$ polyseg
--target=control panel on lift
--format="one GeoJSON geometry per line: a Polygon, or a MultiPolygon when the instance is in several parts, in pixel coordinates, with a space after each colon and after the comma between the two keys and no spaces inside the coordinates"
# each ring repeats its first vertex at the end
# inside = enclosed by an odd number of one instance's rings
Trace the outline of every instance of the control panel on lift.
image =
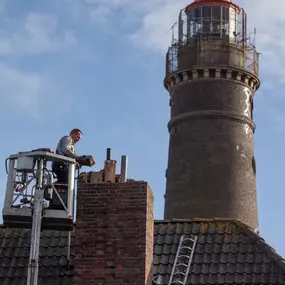
{"type": "Polygon", "coordinates": [[[12,228],[32,228],[33,213],[35,205],[35,199],[41,199],[42,215],[42,221],[41,225],[42,229],[48,229],[69,231],[72,230],[73,225],[75,172],[77,163],[75,159],[53,153],[50,149],[38,149],[28,152],[20,152],[11,156],[6,159],[6,171],[8,175],[3,213],[3,220],[4,226],[12,228]],[[52,163],[60,162],[68,166],[68,183],[64,184],[53,180],[57,179],[52,171],[52,163]],[[35,191],[41,191],[42,195],[36,195],[35,191]]]}

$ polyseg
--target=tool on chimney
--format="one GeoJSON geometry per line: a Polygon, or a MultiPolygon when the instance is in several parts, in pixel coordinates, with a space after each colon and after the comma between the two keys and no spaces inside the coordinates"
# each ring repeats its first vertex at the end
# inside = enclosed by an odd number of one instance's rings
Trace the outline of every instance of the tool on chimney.
{"type": "Polygon", "coordinates": [[[96,163],[92,155],[81,155],[83,156],[78,156],[76,160],[81,166],[87,166],[91,167],[96,164],[96,163]]]}

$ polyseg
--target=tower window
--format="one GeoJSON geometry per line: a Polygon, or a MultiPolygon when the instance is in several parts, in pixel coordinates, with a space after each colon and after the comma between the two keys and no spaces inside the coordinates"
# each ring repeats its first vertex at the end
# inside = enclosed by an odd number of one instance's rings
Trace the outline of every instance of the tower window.
{"type": "Polygon", "coordinates": [[[235,39],[234,32],[238,31],[238,23],[239,23],[237,11],[233,8],[221,5],[210,5],[208,6],[203,6],[192,9],[188,11],[187,18],[187,36],[191,38],[192,37],[204,37],[219,38],[223,39],[231,37],[231,38],[235,39]]]}
{"type": "Polygon", "coordinates": [[[256,175],[256,163],[254,155],[252,158],[252,167],[255,177],[256,175]]]}

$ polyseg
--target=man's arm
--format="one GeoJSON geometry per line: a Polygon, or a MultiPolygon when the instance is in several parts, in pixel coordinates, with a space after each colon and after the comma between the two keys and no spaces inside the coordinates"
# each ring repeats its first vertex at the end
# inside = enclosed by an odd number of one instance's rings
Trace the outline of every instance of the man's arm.
{"type": "Polygon", "coordinates": [[[72,158],[76,158],[76,155],[74,151],[74,147],[72,139],[68,136],[69,137],[64,137],[62,140],[62,147],[61,152],[65,155],[72,158]]]}

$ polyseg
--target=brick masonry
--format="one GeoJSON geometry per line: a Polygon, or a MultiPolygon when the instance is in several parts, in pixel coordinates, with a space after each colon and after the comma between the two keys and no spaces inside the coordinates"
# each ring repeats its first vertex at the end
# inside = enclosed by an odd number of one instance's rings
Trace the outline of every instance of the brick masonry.
{"type": "Polygon", "coordinates": [[[207,78],[203,80],[194,80],[183,83],[174,88],[171,95],[172,102],[171,107],[171,120],[169,125],[170,137],[165,208],[165,219],[180,218],[208,218],[219,217],[239,219],[253,228],[258,228],[254,147],[254,124],[252,120],[252,101],[244,85],[232,80],[207,78]]]}
{"type": "Polygon", "coordinates": [[[152,191],[146,182],[107,183],[91,184],[86,182],[81,177],[78,182],[77,199],[77,207],[76,230],[75,241],[76,245],[75,258],[75,267],[76,275],[74,284],[79,285],[109,285],[113,284],[136,285],[151,285],[151,269],[153,256],[154,200],[152,191]]]}
{"type": "Polygon", "coordinates": [[[195,39],[189,40],[188,44],[181,48],[179,52],[178,61],[179,69],[184,70],[191,69],[195,66],[203,66],[207,67],[216,66],[227,66],[243,68],[244,62],[240,59],[243,58],[243,50],[236,45],[235,44],[231,45],[228,41],[215,39],[216,40],[202,40],[198,41],[195,39]]]}

